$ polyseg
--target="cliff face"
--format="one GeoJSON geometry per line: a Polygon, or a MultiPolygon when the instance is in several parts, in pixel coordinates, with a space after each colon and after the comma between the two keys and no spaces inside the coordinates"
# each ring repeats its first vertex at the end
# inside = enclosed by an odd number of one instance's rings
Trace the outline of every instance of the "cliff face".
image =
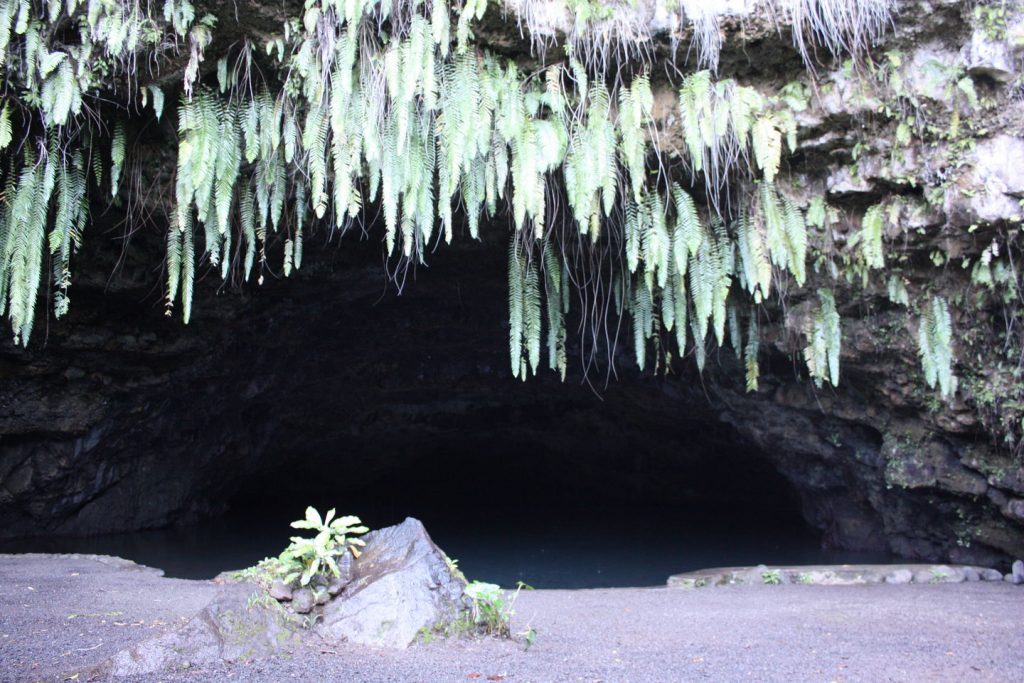
{"type": "MultiPolygon", "coordinates": [[[[624,471],[630,484],[655,490],[727,451],[729,467],[713,466],[716,476],[748,481],[756,463],[770,463],[797,491],[806,519],[836,548],[887,548],[905,557],[988,563],[1024,556],[1024,472],[1019,447],[1024,409],[1019,321],[1020,222],[1024,216],[1024,14],[958,2],[907,0],[898,4],[893,25],[868,59],[839,63],[819,54],[809,75],[787,29],[741,3],[724,19],[719,74],[770,93],[797,82],[808,95],[798,108],[798,147],[783,170],[785,195],[803,208],[824,197],[832,220],[812,236],[810,279],[763,304],[759,390],[745,392],[742,363],[729,348],[711,354],[703,376],[688,362],[674,364],[672,374],[652,378],[629,370],[628,349],[612,352],[620,375],[598,403],[571,360],[584,351],[570,329],[568,382],[544,376],[522,385],[508,375],[504,258],[506,225],[485,226],[480,243],[459,239],[407,277],[401,297],[385,290],[377,226],[370,224],[368,243],[346,238],[308,249],[310,263],[294,278],[239,292],[219,292],[214,272],[198,284],[194,320],[188,328],[162,317],[158,271],[165,225],[142,229],[122,255],[115,226],[88,244],[74,282],[76,301],[69,316],[36,333],[41,341],[27,351],[5,344],[0,351],[0,536],[128,530],[190,520],[218,511],[229,496],[256,481],[284,481],[292,473],[343,468],[372,483],[422,450],[467,438],[482,444],[543,444],[551,452],[590,451],[569,460],[572,476],[585,480],[596,472],[624,471]],[[937,294],[952,303],[958,389],[952,400],[942,400],[925,383],[918,352],[918,324],[927,299],[937,294]],[[802,354],[818,286],[834,289],[843,330],[840,386],[817,389],[806,376],[802,354]],[[857,273],[843,256],[872,206],[885,212],[886,269],[857,273]],[[622,454],[648,453],[643,463],[622,454]]],[[[481,43],[532,66],[538,59],[515,21],[527,11],[553,35],[573,29],[539,3],[510,4],[508,16],[490,14],[477,33],[481,43]]],[[[682,69],[685,50],[656,37],[651,52],[659,144],[684,148],[673,89],[658,80],[674,57],[682,69]]],[[[146,176],[157,189],[172,176],[174,139],[168,123],[147,138],[146,176]]],[[[277,17],[251,2],[245,11],[219,21],[259,41],[272,34],[277,17]]],[[[657,33],[673,23],[643,2],[636,25],[657,33]]],[[[557,39],[545,57],[557,59],[557,39]]]]}

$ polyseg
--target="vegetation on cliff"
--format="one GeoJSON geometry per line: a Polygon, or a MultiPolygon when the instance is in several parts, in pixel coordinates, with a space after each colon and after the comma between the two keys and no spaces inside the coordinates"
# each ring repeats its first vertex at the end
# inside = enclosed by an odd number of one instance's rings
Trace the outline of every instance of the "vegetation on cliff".
{"type": "MultiPolygon", "coordinates": [[[[630,327],[636,363],[659,371],[691,353],[702,370],[709,345],[731,345],[746,371],[747,389],[758,388],[759,328],[768,299],[783,303],[800,288],[810,288],[810,308],[795,327],[808,375],[818,384],[839,384],[843,328],[834,288],[883,282],[890,299],[916,321],[922,380],[945,400],[953,400],[957,387],[952,305],[977,305],[936,293],[911,302],[902,275],[906,257],[886,233],[908,209],[898,198],[848,213],[805,190],[785,162],[798,148],[798,120],[821,94],[813,77],[785,83],[769,92],[718,74],[722,19],[736,11],[735,3],[680,2],[668,19],[646,20],[647,4],[569,0],[565,3],[401,0],[307,0],[271,34],[250,35],[212,50],[225,23],[187,0],[0,0],[0,63],[5,79],[0,101],[0,309],[10,320],[16,343],[29,344],[41,288],[47,289],[57,318],[70,310],[71,260],[87,232],[90,214],[107,201],[135,208],[148,201],[131,151],[135,137],[173,111],[178,121],[177,169],[166,213],[166,307],[190,321],[197,270],[208,262],[232,286],[301,268],[309,233],[382,223],[385,249],[399,266],[424,261],[438,240],[451,241],[460,225],[477,239],[483,218],[509,217],[509,342],[511,373],[524,379],[544,364],[566,376],[569,316],[578,321],[584,372],[630,327]],[[484,48],[474,35],[483,20],[511,10],[532,38],[535,69],[484,48]],[[667,34],[679,56],[667,77],[652,68],[658,39],[667,34]],[[837,245],[832,228],[841,221],[859,224],[852,238],[837,245]],[[696,68],[678,70],[688,49],[696,55],[696,68]],[[658,93],[674,92],[672,103],[658,102],[658,93]]],[[[753,4],[791,30],[794,47],[810,66],[826,53],[846,63],[850,80],[896,127],[896,141],[942,141],[955,155],[965,139],[963,115],[984,108],[970,76],[954,70],[934,76],[955,118],[942,124],[901,80],[900,55],[891,52],[872,60],[868,52],[891,22],[892,0],[777,0],[753,4]]],[[[984,258],[968,264],[980,296],[1004,306],[1011,385],[1020,378],[1017,228],[998,235],[984,258]]],[[[1006,438],[1016,446],[1020,415],[1013,411],[1006,438]]],[[[933,259],[940,269],[950,260],[940,252],[933,259]]],[[[926,192],[943,192],[940,180],[926,192]]]]}

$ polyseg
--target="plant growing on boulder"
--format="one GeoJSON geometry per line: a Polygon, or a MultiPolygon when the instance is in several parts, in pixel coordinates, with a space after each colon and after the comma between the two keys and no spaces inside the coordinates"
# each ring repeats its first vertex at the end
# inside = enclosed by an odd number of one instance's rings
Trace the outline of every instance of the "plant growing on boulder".
{"type": "Polygon", "coordinates": [[[279,556],[275,572],[285,584],[292,584],[297,578],[301,586],[307,586],[315,575],[327,569],[336,577],[341,573],[338,563],[348,552],[356,559],[361,554],[360,547],[366,545],[363,540],[350,537],[366,533],[368,529],[357,516],[345,516],[335,519],[335,509],[330,509],[323,518],[313,506],[306,508],[305,518],[291,523],[292,528],[317,531],[317,535],[311,539],[298,536],[291,537],[291,543],[279,556]]]}

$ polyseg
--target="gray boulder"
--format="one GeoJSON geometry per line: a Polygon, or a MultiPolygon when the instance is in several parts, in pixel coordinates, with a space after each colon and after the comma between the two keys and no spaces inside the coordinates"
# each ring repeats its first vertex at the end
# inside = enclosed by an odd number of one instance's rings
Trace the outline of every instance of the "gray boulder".
{"type": "Polygon", "coordinates": [[[277,580],[271,585],[269,592],[271,597],[279,601],[292,601],[293,593],[292,589],[281,581],[277,580]]]}
{"type": "Polygon", "coordinates": [[[927,584],[935,582],[935,577],[930,570],[921,569],[915,571],[913,574],[913,582],[919,584],[927,584]]]}
{"type": "Polygon", "coordinates": [[[253,584],[239,583],[224,586],[207,606],[180,629],[140,643],[117,654],[98,667],[95,673],[98,678],[129,676],[145,677],[160,671],[192,665],[217,662],[221,660],[233,661],[260,656],[267,656],[296,643],[300,626],[277,601],[267,603],[253,602],[252,598],[261,594],[263,590],[253,584]]]}
{"type": "Polygon", "coordinates": [[[890,573],[885,578],[885,582],[889,584],[907,584],[911,582],[914,577],[912,572],[908,569],[897,569],[890,573]]]}
{"type": "Polygon", "coordinates": [[[961,583],[965,581],[965,575],[963,570],[958,567],[952,567],[945,565],[940,565],[932,569],[936,576],[941,576],[941,579],[937,579],[937,582],[948,583],[961,583]]]}
{"type": "Polygon", "coordinates": [[[303,588],[293,592],[292,603],[292,608],[296,613],[303,614],[309,613],[317,602],[313,591],[308,588],[303,588]]]}
{"type": "Polygon", "coordinates": [[[977,582],[981,580],[981,575],[978,569],[974,567],[969,566],[963,568],[964,577],[967,582],[977,582]]]}
{"type": "Polygon", "coordinates": [[[982,579],[986,581],[1002,581],[1003,577],[1002,573],[995,569],[991,568],[987,568],[982,570],[981,575],[982,579]]]}
{"type": "Polygon", "coordinates": [[[1018,560],[1012,564],[1011,574],[1014,578],[1014,583],[1018,585],[1024,583],[1024,561],[1018,560]]]}
{"type": "Polygon", "coordinates": [[[451,566],[446,556],[431,540],[421,522],[408,517],[402,524],[375,531],[365,536],[366,546],[361,557],[352,564],[352,580],[339,595],[324,607],[323,619],[315,628],[328,642],[346,641],[369,645],[399,648],[409,647],[422,629],[444,628],[459,618],[469,607],[469,599],[464,595],[465,581],[451,566]]]}

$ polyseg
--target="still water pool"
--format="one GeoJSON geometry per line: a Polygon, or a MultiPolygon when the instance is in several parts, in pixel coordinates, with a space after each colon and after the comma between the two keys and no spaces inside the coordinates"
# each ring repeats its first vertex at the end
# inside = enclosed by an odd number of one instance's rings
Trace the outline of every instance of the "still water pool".
{"type": "MultiPolygon", "coordinates": [[[[420,518],[437,544],[457,561],[467,577],[513,586],[520,580],[536,588],[589,588],[663,585],[670,574],[711,567],[765,564],[809,564],[887,561],[885,554],[822,550],[819,538],[792,513],[735,509],[626,507],[618,510],[614,505],[546,502],[502,505],[501,515],[490,514],[486,500],[468,507],[439,506],[409,510],[387,503],[338,512],[359,513],[371,529],[399,522],[407,515],[420,518]]],[[[163,569],[168,577],[208,579],[223,571],[242,568],[280,551],[295,532],[288,523],[304,514],[301,506],[238,512],[187,527],[78,538],[39,538],[0,542],[0,552],[96,553],[114,555],[163,569]]]]}

